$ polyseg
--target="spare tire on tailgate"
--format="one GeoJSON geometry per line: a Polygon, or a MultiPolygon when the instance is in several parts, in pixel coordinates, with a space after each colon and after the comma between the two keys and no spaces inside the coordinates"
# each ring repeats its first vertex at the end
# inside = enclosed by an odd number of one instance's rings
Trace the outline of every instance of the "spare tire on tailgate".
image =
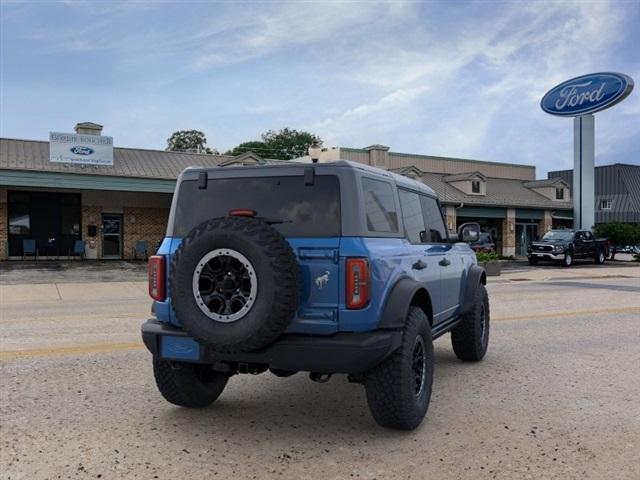
{"type": "Polygon", "coordinates": [[[284,237],[270,225],[258,219],[243,217],[214,218],[197,226],[187,235],[173,257],[169,279],[170,294],[174,310],[185,331],[201,343],[208,345],[216,351],[231,353],[256,350],[271,343],[284,332],[296,312],[299,298],[299,269],[294,252],[284,237]]]}

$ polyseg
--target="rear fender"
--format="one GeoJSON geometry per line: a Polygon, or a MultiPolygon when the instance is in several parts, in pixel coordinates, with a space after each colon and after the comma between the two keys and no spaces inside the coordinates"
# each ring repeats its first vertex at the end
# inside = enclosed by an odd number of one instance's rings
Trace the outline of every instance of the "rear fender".
{"type": "Polygon", "coordinates": [[[477,289],[480,284],[486,285],[486,273],[484,269],[477,265],[472,265],[468,273],[467,278],[466,286],[464,291],[464,295],[460,312],[460,314],[464,314],[468,312],[472,309],[477,289]]]}
{"type": "Polygon", "coordinates": [[[431,298],[422,284],[410,278],[402,278],[394,286],[386,302],[378,328],[383,329],[396,329],[403,328],[410,306],[413,305],[420,306],[425,312],[431,324],[433,317],[431,298]]]}

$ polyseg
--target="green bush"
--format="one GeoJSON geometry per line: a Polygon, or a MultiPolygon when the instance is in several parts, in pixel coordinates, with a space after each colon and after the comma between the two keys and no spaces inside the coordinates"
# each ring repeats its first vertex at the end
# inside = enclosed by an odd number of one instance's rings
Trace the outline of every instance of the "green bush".
{"type": "Polygon", "coordinates": [[[477,252],[476,255],[478,263],[485,263],[494,262],[498,260],[499,258],[498,254],[494,252],[477,252]]]}

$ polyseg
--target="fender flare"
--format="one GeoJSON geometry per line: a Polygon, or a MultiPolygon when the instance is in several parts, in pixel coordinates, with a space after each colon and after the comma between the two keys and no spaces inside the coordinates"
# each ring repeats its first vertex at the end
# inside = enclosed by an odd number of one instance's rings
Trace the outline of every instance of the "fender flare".
{"type": "MultiPolygon", "coordinates": [[[[424,285],[410,278],[405,277],[399,280],[393,287],[386,301],[378,327],[380,329],[398,329],[404,327],[405,321],[414,296],[422,290],[425,296],[420,303],[420,307],[431,309],[431,299],[424,285]],[[425,299],[429,306],[423,304],[425,299]]],[[[429,320],[432,321],[432,316],[430,311],[426,311],[427,316],[429,316],[429,320]]]]}
{"type": "Polygon", "coordinates": [[[476,292],[480,284],[486,285],[486,274],[485,269],[477,265],[472,265],[467,276],[466,286],[464,290],[464,295],[460,312],[460,314],[464,314],[470,311],[473,307],[476,292]]]}

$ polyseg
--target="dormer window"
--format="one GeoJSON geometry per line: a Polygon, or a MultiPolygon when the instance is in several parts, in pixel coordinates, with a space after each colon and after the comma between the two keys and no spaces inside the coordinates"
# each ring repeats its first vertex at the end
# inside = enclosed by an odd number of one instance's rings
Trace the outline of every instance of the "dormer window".
{"type": "Polygon", "coordinates": [[[476,172],[463,173],[444,176],[443,181],[467,195],[486,195],[486,178],[482,173],[475,171],[476,172]]]}
{"type": "Polygon", "coordinates": [[[556,200],[564,200],[564,188],[560,187],[561,188],[555,188],[556,192],[555,194],[556,200]]]}

